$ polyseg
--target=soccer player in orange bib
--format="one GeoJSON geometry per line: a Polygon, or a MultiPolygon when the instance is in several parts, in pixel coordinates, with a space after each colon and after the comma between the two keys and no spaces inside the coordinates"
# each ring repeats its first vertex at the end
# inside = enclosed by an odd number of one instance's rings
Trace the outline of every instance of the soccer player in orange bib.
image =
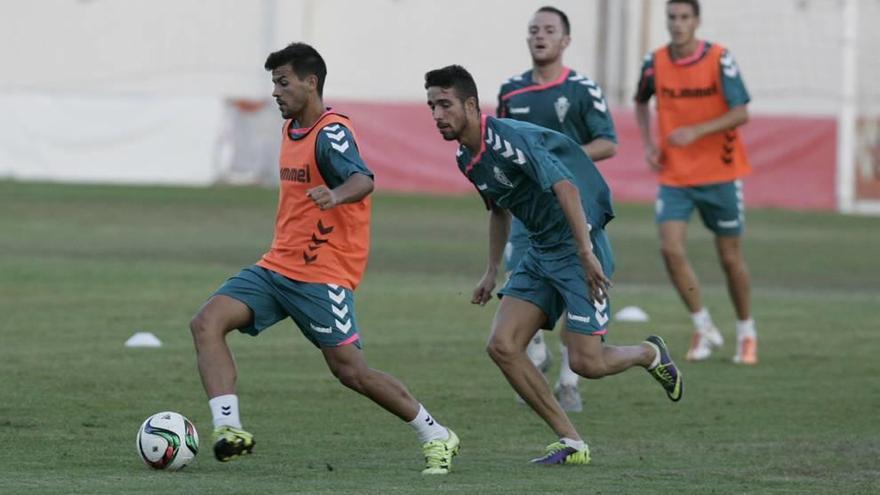
{"type": "Polygon", "coordinates": [[[667,23],[672,42],[648,55],[645,60],[636,94],[636,114],[648,164],[659,173],[660,186],[656,206],[662,254],[671,280],[691,314],[695,330],[686,359],[696,361],[708,359],[713,349],[722,345],[723,339],[703,303],[697,278],[686,256],[685,241],[688,221],[694,209],[698,210],[704,225],[714,233],[716,246],[736,314],[737,351],[732,361],[743,364],[757,364],[757,336],[750,309],[750,280],[741,247],[741,238],[745,222],[741,177],[751,172],[738,128],[748,120],[747,105],[750,99],[732,55],[723,46],[697,39],[695,34],[700,22],[700,6],[698,0],[669,0],[666,5],[667,23]],[[659,146],[655,145],[651,134],[648,101],[655,96],[659,125],[659,146]]]}
{"type": "Polygon", "coordinates": [[[370,201],[374,177],[361,159],[350,119],[323,106],[322,93],[327,70],[321,55],[308,44],[294,43],[266,58],[265,69],[272,72],[273,96],[284,119],[279,165],[280,191],[274,238],[270,250],[254,265],[247,267],[226,281],[204,305],[190,323],[198,359],[198,367],[213,416],[214,455],[219,461],[227,461],[251,452],[254,445],[253,435],[242,429],[235,386],[236,367],[225,337],[235,329],[254,336],[289,316],[308,340],[320,349],[331,372],[338,380],[411,425],[421,442],[426,462],[423,474],[446,474],[459,447],[458,437],[432,417],[397,378],[367,367],[354,314],[353,292],[364,274],[369,249],[370,201]]]}

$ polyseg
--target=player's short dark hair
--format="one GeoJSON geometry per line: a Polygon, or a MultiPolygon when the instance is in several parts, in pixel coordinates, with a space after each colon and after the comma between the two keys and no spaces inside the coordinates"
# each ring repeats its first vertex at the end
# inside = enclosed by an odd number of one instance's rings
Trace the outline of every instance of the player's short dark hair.
{"type": "Polygon", "coordinates": [[[570,35],[571,30],[568,16],[561,10],[555,7],[551,6],[543,6],[536,11],[536,13],[545,12],[555,14],[560,18],[563,27],[563,31],[565,35],[570,35]]]}
{"type": "Polygon", "coordinates": [[[320,54],[311,46],[305,43],[295,42],[278,51],[271,53],[267,58],[263,68],[269,71],[274,70],[288,63],[298,78],[303,79],[311,74],[317,77],[317,94],[322,97],[324,84],[327,72],[326,65],[320,54]]]}
{"type": "Polygon", "coordinates": [[[430,87],[453,88],[456,94],[462,102],[470,97],[474,97],[479,108],[479,101],[477,87],[471,74],[463,67],[459,65],[450,65],[445,67],[427,72],[425,75],[425,90],[430,87]]]}
{"type": "Polygon", "coordinates": [[[691,6],[695,17],[700,17],[700,7],[699,0],[668,0],[667,5],[678,3],[681,4],[686,4],[691,6]]]}

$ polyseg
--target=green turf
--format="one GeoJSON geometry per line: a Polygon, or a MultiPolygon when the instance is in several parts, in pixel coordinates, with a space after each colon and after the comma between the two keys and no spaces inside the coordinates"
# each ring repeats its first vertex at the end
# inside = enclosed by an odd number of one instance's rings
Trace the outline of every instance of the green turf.
{"type": "MultiPolygon", "coordinates": [[[[276,192],[253,188],[185,189],[26,184],[0,181],[0,493],[104,494],[155,493],[329,494],[738,493],[880,493],[880,339],[880,263],[880,219],[772,211],[750,211],[746,249],[754,282],[754,306],[761,338],[761,365],[745,369],[729,364],[730,344],[707,364],[681,364],[687,378],[684,399],[674,405],[641,369],[582,385],[587,410],[572,418],[592,447],[593,463],[585,468],[542,468],[527,464],[554,436],[529,410],[515,404],[512,392],[483,350],[493,309],[468,305],[469,293],[483,271],[486,254],[486,215],[478,199],[380,195],[375,198],[373,248],[366,279],[358,293],[358,314],[370,364],[400,377],[440,420],[456,429],[464,445],[451,476],[422,478],[420,450],[408,426],[335,382],[316,351],[289,323],[278,325],[257,339],[234,334],[230,339],[237,358],[243,420],[259,442],[254,456],[227,464],[216,463],[209,452],[210,416],[196,370],[187,321],[223,279],[257,258],[270,242],[276,192]],[[179,473],[151,472],[134,452],[135,431],[148,414],[169,409],[186,414],[201,431],[203,451],[192,466],[179,473]],[[165,343],[161,349],[125,349],[122,344],[136,330],[152,331],[165,343]]],[[[633,343],[654,332],[663,335],[679,359],[689,340],[689,318],[664,277],[649,206],[621,206],[610,229],[619,264],[612,302],[617,307],[638,304],[652,316],[651,324],[614,324],[610,342],[633,343]]],[[[733,318],[709,235],[694,227],[690,245],[694,264],[705,285],[705,298],[727,338],[731,339],[733,318]]]]}

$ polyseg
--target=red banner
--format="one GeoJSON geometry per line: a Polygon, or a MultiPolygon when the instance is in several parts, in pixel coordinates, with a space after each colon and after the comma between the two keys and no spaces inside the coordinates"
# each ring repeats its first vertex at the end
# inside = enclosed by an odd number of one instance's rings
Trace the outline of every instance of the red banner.
{"type": "MultiPolygon", "coordinates": [[[[835,209],[836,124],[833,118],[754,116],[742,129],[747,151],[754,170],[752,174],[744,179],[745,200],[749,206],[831,210],[835,209]]],[[[436,129],[426,105],[409,103],[334,102],[335,108],[354,120],[362,155],[376,175],[377,188],[381,190],[443,194],[469,192],[473,188],[457,169],[455,162],[456,142],[444,142],[436,129]]],[[[645,165],[638,129],[632,110],[623,109],[613,112],[620,143],[617,156],[598,164],[610,185],[616,201],[631,202],[653,202],[657,186],[655,175],[645,165]]]]}

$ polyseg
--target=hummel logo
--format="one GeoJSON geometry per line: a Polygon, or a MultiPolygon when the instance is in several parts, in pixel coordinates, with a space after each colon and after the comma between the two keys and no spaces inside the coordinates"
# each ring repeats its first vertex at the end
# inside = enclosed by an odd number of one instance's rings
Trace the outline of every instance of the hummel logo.
{"type": "Polygon", "coordinates": [[[530,107],[510,107],[509,111],[511,115],[524,114],[528,114],[530,111],[530,107]]]}
{"type": "Polygon", "coordinates": [[[570,312],[567,312],[567,316],[569,320],[577,321],[583,323],[589,323],[590,321],[590,317],[578,315],[574,314],[570,312]]]}
{"type": "Polygon", "coordinates": [[[313,323],[310,323],[310,327],[313,331],[321,333],[331,333],[332,329],[329,327],[322,327],[318,326],[313,323]]]}
{"type": "Polygon", "coordinates": [[[479,191],[484,191],[488,189],[488,185],[484,183],[482,184],[478,184],[476,185],[479,191]]]}
{"type": "Polygon", "coordinates": [[[738,218],[733,220],[718,220],[717,225],[722,228],[734,228],[738,226],[739,226],[739,222],[738,218]]]}
{"type": "Polygon", "coordinates": [[[225,416],[227,416],[231,415],[231,406],[222,406],[221,409],[221,414],[225,416]]]}

